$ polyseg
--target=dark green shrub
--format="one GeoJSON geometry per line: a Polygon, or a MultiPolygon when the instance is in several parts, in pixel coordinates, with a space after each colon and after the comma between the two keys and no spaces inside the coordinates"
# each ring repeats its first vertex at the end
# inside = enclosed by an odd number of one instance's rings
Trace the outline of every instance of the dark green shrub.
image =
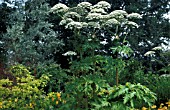
{"type": "Polygon", "coordinates": [[[68,81],[68,77],[64,69],[61,69],[59,65],[57,64],[51,64],[49,65],[39,65],[37,69],[37,76],[38,78],[42,76],[43,75],[47,75],[49,78],[49,80],[45,89],[47,90],[44,90],[48,93],[49,92],[55,91],[55,92],[63,90],[66,82],[68,81]]]}

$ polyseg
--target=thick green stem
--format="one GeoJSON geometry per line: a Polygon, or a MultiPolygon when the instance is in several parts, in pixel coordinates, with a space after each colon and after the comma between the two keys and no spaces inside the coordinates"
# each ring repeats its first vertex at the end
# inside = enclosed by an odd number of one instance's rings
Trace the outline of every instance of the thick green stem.
{"type": "Polygon", "coordinates": [[[117,87],[119,83],[119,79],[117,78],[119,78],[118,73],[118,68],[116,66],[116,85],[117,87]]]}

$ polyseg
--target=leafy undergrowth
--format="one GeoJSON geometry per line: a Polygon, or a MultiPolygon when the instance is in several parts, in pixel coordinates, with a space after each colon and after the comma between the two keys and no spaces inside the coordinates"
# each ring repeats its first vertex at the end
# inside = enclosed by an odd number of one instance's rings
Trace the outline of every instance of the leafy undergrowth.
{"type": "Polygon", "coordinates": [[[66,82],[64,91],[52,92],[49,91],[47,92],[44,91],[50,80],[50,78],[44,74],[41,77],[37,78],[34,77],[29,70],[29,69],[22,65],[14,65],[9,70],[10,74],[15,78],[11,80],[7,79],[0,79],[0,109],[4,110],[8,109],[9,110],[17,109],[18,110],[25,110],[34,109],[49,110],[47,109],[54,110],[80,110],[84,109],[97,110],[136,110],[142,109],[143,110],[156,110],[154,109],[163,110],[168,110],[168,107],[170,107],[170,100],[164,104],[160,104],[157,108],[154,104],[156,100],[156,94],[151,91],[145,86],[141,85],[140,83],[134,84],[128,82],[124,85],[112,86],[109,85],[106,80],[101,79],[100,75],[96,74],[90,74],[82,77],[69,79],[71,81],[66,82]]]}

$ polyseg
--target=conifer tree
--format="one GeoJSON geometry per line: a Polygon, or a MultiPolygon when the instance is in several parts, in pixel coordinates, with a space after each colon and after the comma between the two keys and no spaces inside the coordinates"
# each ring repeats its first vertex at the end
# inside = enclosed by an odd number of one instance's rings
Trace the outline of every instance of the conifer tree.
{"type": "Polygon", "coordinates": [[[53,25],[49,23],[48,24],[47,18],[49,13],[49,9],[47,4],[46,4],[44,0],[39,1],[35,0],[28,0],[25,4],[25,6],[23,6],[24,3],[19,4],[15,3],[17,8],[16,7],[16,12],[10,16],[12,26],[7,28],[7,34],[4,35],[4,37],[8,53],[8,63],[20,63],[31,66],[36,66],[39,62],[43,63],[47,61],[51,61],[53,60],[53,56],[52,54],[57,52],[62,44],[62,43],[58,38],[58,36],[56,32],[51,29],[53,25]]]}

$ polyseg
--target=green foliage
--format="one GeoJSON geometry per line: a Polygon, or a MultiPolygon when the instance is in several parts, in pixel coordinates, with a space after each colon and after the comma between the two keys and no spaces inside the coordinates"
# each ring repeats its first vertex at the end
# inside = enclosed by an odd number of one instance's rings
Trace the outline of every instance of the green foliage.
{"type": "Polygon", "coordinates": [[[30,74],[29,70],[24,66],[22,65],[14,65],[13,67],[12,65],[9,71],[13,76],[18,77],[23,77],[27,75],[31,75],[30,74]]]}
{"type": "Polygon", "coordinates": [[[48,93],[53,91],[54,92],[63,90],[66,82],[67,82],[69,77],[68,76],[64,70],[62,69],[61,68],[59,65],[55,64],[51,64],[49,65],[39,65],[37,68],[37,72],[36,77],[39,78],[44,75],[47,75],[48,76],[50,80],[47,82],[47,87],[46,85],[45,91],[48,93]]]}
{"type": "Polygon", "coordinates": [[[45,75],[44,75],[39,79],[35,79],[34,76],[30,75],[30,73],[28,69],[21,65],[18,65],[11,67],[11,69],[10,69],[12,73],[10,74],[14,74],[16,80],[10,81],[12,80],[6,79],[1,79],[0,82],[0,97],[1,109],[16,109],[21,110],[32,109],[36,109],[40,108],[44,109],[48,107],[48,98],[45,98],[45,95],[42,89],[39,88],[43,88],[46,85],[49,80],[49,78],[45,75]]]}
{"type": "Polygon", "coordinates": [[[113,52],[113,53],[120,52],[123,54],[127,55],[131,55],[131,53],[133,53],[132,49],[126,46],[117,46],[119,47],[115,47],[111,48],[113,52]]]}
{"type": "Polygon", "coordinates": [[[157,80],[155,85],[157,86],[153,87],[151,87],[151,86],[149,87],[154,89],[152,91],[156,93],[159,100],[158,99],[159,102],[164,101],[168,101],[166,100],[170,99],[170,84],[169,86],[170,82],[170,77],[166,76],[168,77],[165,76],[161,76],[163,77],[159,77],[157,80]]]}
{"type": "MultiPolygon", "coordinates": [[[[43,109],[80,110],[84,109],[97,110],[125,110],[142,108],[142,106],[146,106],[150,107],[156,100],[156,94],[158,97],[158,101],[169,98],[169,77],[155,75],[151,73],[158,70],[161,72],[169,73],[169,62],[162,58],[167,55],[161,55],[158,51],[153,58],[145,56],[150,62],[146,61],[149,65],[149,69],[143,67],[141,62],[133,59],[127,60],[132,54],[136,48],[129,48],[134,46],[133,42],[127,41],[127,39],[134,39],[134,35],[138,41],[140,34],[144,35],[146,34],[135,30],[139,27],[136,22],[141,22],[137,20],[142,17],[137,13],[131,13],[133,9],[139,10],[135,7],[127,11],[121,10],[116,10],[112,11],[111,6],[108,2],[103,1],[93,4],[87,2],[83,2],[72,7],[69,7],[60,3],[53,6],[50,11],[45,0],[38,1],[36,0],[28,0],[23,8],[17,5],[16,13],[12,14],[9,22],[12,26],[7,29],[7,33],[3,37],[8,57],[8,63],[13,65],[9,70],[13,77],[12,79],[4,79],[0,80],[0,108],[7,109],[43,109]],[[165,60],[164,68],[156,69],[152,67],[155,62],[160,61],[157,57],[161,58],[161,63],[165,60]],[[61,60],[63,65],[67,65],[65,69],[61,68],[60,65],[54,63],[54,59],[56,61],[61,60]],[[32,67],[28,70],[24,65],[15,65],[13,64],[20,63],[32,67]],[[60,47],[62,44],[61,40],[63,40],[65,45],[61,51],[60,47]],[[144,70],[150,70],[148,75],[143,73],[148,73],[144,70]],[[68,63],[62,60],[68,58],[68,63]],[[122,85],[118,85],[117,81],[118,79],[122,85]],[[53,25],[47,21],[54,22],[53,25]],[[136,33],[132,32],[134,29],[136,33]]],[[[153,19],[155,23],[157,18],[149,17],[153,19]]],[[[156,34],[150,33],[151,37],[156,34]]],[[[126,1],[122,1],[127,5],[128,5],[126,1]]]]}
{"type": "Polygon", "coordinates": [[[109,86],[106,82],[105,80],[101,80],[100,76],[98,75],[87,75],[87,76],[74,79],[73,80],[72,82],[67,83],[66,88],[66,104],[62,105],[60,109],[75,109],[77,110],[82,109],[99,109],[110,106],[109,105],[109,102],[107,101],[107,97],[109,86]]]}
{"type": "Polygon", "coordinates": [[[25,7],[21,6],[21,3],[16,6],[21,7],[14,12],[14,13],[10,15],[11,25],[11,26],[7,28],[7,33],[3,36],[4,42],[5,40],[4,44],[6,47],[6,51],[8,51],[8,64],[12,64],[19,63],[30,66],[35,66],[40,62],[48,62],[53,61],[52,53],[53,54],[57,52],[62,44],[62,43],[57,37],[58,35],[51,29],[53,26],[52,24],[48,23],[47,19],[49,14],[49,9],[47,4],[42,2],[44,2],[45,1],[35,2],[37,0],[30,1],[30,0],[25,3],[25,7]]]}
{"type": "Polygon", "coordinates": [[[119,101],[128,106],[132,108],[142,108],[142,106],[146,104],[147,106],[151,106],[155,101],[157,98],[156,99],[156,94],[150,91],[147,87],[140,84],[141,83],[136,84],[132,84],[127,82],[125,85],[118,85],[120,86],[116,87],[115,91],[113,91],[112,95],[111,93],[109,99],[111,100],[115,100],[119,101]]]}
{"type": "MultiPolygon", "coordinates": [[[[169,95],[170,90],[169,83],[169,77],[165,75],[161,76],[154,74],[151,73],[145,74],[144,73],[142,70],[139,70],[131,76],[131,80],[130,81],[134,83],[141,83],[141,84],[146,86],[148,88],[153,92],[156,94],[157,98],[157,103],[161,103],[162,101],[166,101],[170,98],[169,95]]],[[[122,81],[124,79],[123,77],[122,81]]],[[[125,81],[126,83],[126,80],[125,81]]]]}

